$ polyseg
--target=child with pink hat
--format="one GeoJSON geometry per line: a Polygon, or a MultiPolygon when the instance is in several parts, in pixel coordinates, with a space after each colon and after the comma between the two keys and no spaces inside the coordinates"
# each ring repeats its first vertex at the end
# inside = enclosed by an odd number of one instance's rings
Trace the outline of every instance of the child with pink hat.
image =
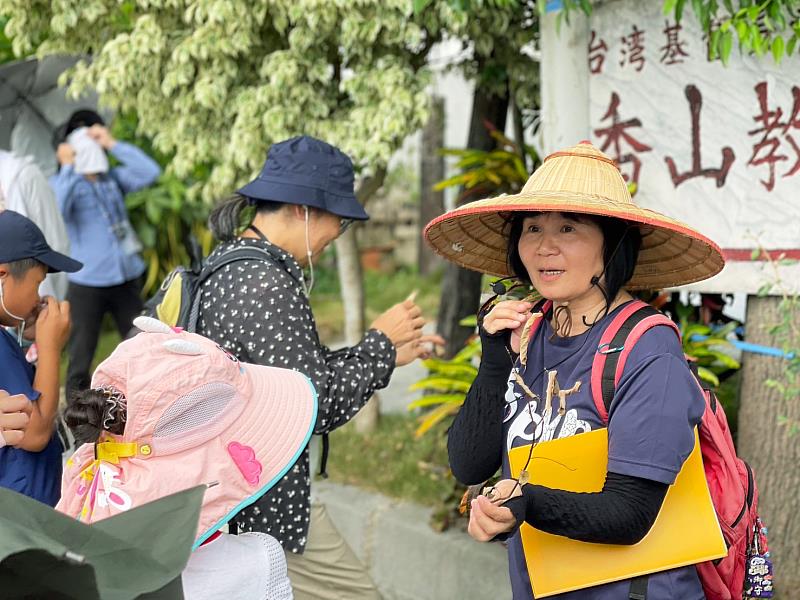
{"type": "Polygon", "coordinates": [[[316,392],[307,377],[294,371],[243,363],[203,336],[176,330],[154,319],[139,316],[134,324],[144,332],[122,343],[94,372],[91,389],[84,391],[66,410],[65,419],[81,446],[65,465],[61,498],[55,509],[90,523],[199,484],[208,484],[196,535],[195,550],[182,576],[187,600],[226,597],[241,599],[284,599],[292,597],[283,551],[275,539],[261,532],[234,536],[218,532],[228,520],[271,488],[295,462],[310,438],[317,411],[316,392]]]}

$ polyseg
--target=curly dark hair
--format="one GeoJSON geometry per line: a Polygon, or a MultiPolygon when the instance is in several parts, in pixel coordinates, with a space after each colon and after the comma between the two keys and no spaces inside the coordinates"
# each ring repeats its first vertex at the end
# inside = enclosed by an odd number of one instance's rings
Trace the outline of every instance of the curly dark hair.
{"type": "Polygon", "coordinates": [[[72,432],[78,445],[97,442],[104,431],[119,435],[123,434],[127,415],[124,404],[109,402],[110,394],[108,389],[89,388],[74,394],[63,413],[65,422],[72,432]]]}

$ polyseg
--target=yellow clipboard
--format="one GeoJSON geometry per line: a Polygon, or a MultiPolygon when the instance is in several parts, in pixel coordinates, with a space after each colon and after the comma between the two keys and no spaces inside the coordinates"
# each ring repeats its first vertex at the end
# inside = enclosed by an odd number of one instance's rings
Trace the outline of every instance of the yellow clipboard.
{"type": "MultiPolygon", "coordinates": [[[[695,446],[669,490],[653,527],[643,540],[632,546],[587,543],[543,532],[525,523],[520,529],[525,558],[535,598],[539,598],[723,557],[727,550],[711,499],[704,473],[699,442],[695,432],[695,446]]],[[[534,449],[528,469],[531,483],[573,492],[596,492],[602,489],[607,471],[608,455],[608,432],[604,429],[538,444],[534,449]]],[[[524,466],[530,450],[530,445],[511,449],[509,453],[511,472],[514,478],[524,466]]]]}

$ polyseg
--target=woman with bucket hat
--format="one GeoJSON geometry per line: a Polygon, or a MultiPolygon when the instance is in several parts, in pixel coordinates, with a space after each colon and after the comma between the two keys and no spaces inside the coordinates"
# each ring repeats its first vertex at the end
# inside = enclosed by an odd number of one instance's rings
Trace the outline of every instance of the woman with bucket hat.
{"type": "MultiPolygon", "coordinates": [[[[177,330],[149,317],[137,317],[133,323],[143,332],[121,343],[93,374],[91,388],[78,393],[64,415],[80,447],[68,461],[64,473],[61,499],[56,509],[86,523],[94,523],[197,485],[209,485],[203,499],[193,552],[181,578],[187,600],[232,598],[243,600],[292,600],[284,554],[277,540],[261,532],[234,536],[219,531],[240,509],[261,497],[289,470],[308,443],[316,418],[317,406],[315,389],[307,377],[292,370],[242,363],[216,343],[197,334],[177,330]]],[[[151,542],[157,555],[158,539],[151,542]]]]}
{"type": "MultiPolygon", "coordinates": [[[[357,345],[332,351],[321,344],[308,299],[314,280],[313,268],[316,257],[355,220],[365,220],[369,217],[354,195],[354,170],[350,159],[336,147],[308,136],[300,136],[272,145],[260,175],[215,209],[208,220],[212,232],[223,241],[208,260],[241,246],[263,250],[264,260],[240,260],[218,269],[202,287],[197,331],[213,339],[243,361],[289,368],[302,372],[313,381],[319,395],[319,412],[314,433],[324,435],[352,419],[375,391],[386,386],[396,365],[403,365],[427,354],[427,343],[439,341],[438,336],[423,336],[421,310],[410,299],[393,307],[377,318],[357,345]],[[253,206],[256,214],[250,223],[242,223],[242,210],[253,206]],[[304,266],[311,272],[308,282],[304,276],[304,266]]],[[[274,489],[234,518],[234,525],[244,531],[261,531],[277,537],[287,552],[290,576],[297,598],[352,599],[380,597],[365,570],[328,518],[323,505],[310,502],[309,451],[305,450],[298,461],[274,489]]]]}
{"type": "MultiPolygon", "coordinates": [[[[483,354],[479,372],[449,433],[448,446],[451,468],[457,479],[470,485],[484,482],[502,467],[502,482],[471,501],[469,533],[479,541],[508,538],[510,575],[514,600],[534,597],[518,529],[524,521],[545,532],[582,541],[609,544],[634,544],[645,536],[653,524],[667,492],[694,446],[694,431],[706,406],[701,391],[686,363],[678,337],[667,327],[654,327],[643,334],[628,355],[614,393],[608,422],[592,397],[590,377],[594,358],[603,348],[600,337],[613,320],[636,305],[628,290],[667,288],[706,279],[722,270],[723,257],[715,244],[686,225],[633,203],[625,183],[613,161],[586,141],[548,157],[519,194],[473,202],[436,218],[425,229],[426,240],[444,257],[464,267],[502,277],[512,276],[532,285],[547,303],[507,300],[494,303],[479,315],[483,354]],[[510,479],[509,454],[514,448],[600,429],[608,425],[608,463],[605,484],[599,493],[573,493],[510,479]],[[529,320],[539,325],[530,336],[524,329],[529,320]],[[535,310],[544,312],[541,318],[530,315],[535,310]]],[[[647,580],[622,580],[559,594],[557,598],[614,599],[633,597],[699,599],[705,597],[695,569],[693,565],[651,574],[647,580]]]]}

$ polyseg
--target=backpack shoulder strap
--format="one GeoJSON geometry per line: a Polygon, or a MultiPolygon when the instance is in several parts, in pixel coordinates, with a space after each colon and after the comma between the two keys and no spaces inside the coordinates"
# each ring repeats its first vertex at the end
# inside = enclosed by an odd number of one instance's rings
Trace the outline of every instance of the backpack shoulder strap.
{"type": "Polygon", "coordinates": [[[590,384],[592,398],[603,423],[608,424],[611,405],[616,387],[623,372],[626,361],[632,349],[644,333],[653,327],[662,325],[672,328],[680,339],[680,332],[676,324],[662,313],[644,302],[636,300],[623,307],[604,331],[599,344],[592,364],[590,384]]]}
{"type": "Polygon", "coordinates": [[[200,290],[209,277],[226,265],[242,260],[268,260],[271,256],[268,251],[254,246],[245,246],[232,249],[211,260],[206,262],[198,275],[195,290],[195,294],[193,298],[189,317],[188,328],[189,332],[195,332],[199,314],[200,299],[201,295],[200,290]]]}
{"type": "Polygon", "coordinates": [[[267,260],[271,258],[270,254],[267,250],[254,246],[241,246],[224,252],[210,260],[206,261],[199,275],[198,282],[200,284],[204,283],[211,275],[223,267],[234,262],[242,260],[267,260]]]}

